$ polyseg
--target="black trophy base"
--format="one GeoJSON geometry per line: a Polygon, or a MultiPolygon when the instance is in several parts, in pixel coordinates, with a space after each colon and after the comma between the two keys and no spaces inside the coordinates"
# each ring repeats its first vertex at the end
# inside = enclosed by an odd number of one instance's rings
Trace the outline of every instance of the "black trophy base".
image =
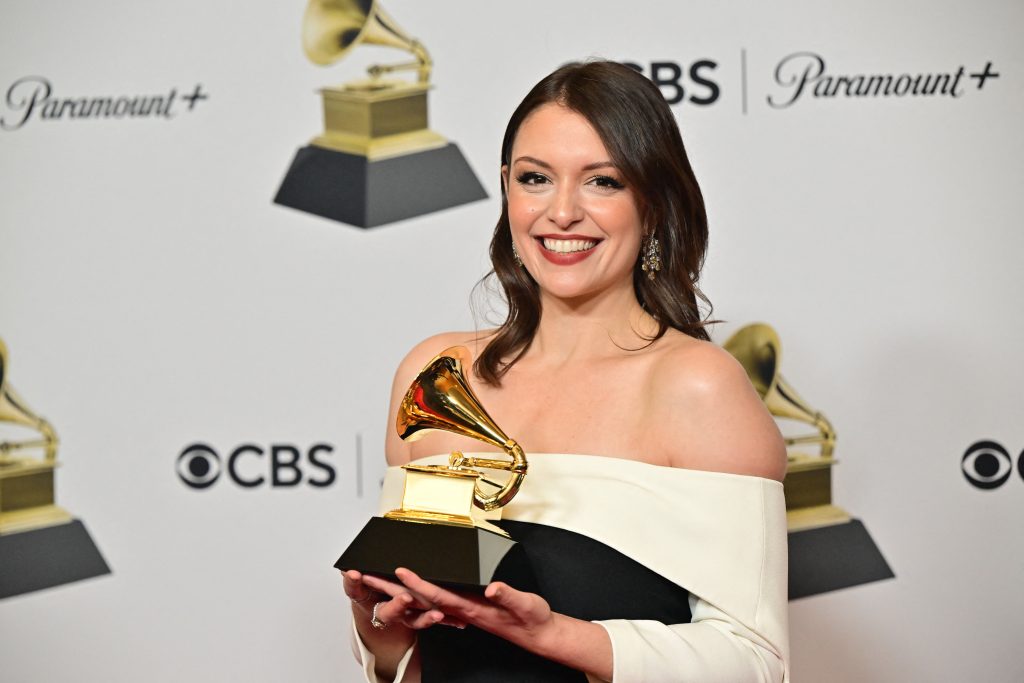
{"type": "Polygon", "coordinates": [[[355,569],[364,573],[393,578],[395,569],[402,567],[409,569],[430,582],[452,588],[480,592],[492,581],[500,566],[507,572],[510,563],[526,562],[525,555],[516,542],[502,535],[479,528],[412,522],[373,517],[366,525],[333,566],[342,570],[355,569]]]}
{"type": "Polygon", "coordinates": [[[111,573],[109,568],[82,522],[76,519],[69,523],[0,536],[0,598],[5,598],[111,573]]]}
{"type": "Polygon", "coordinates": [[[369,228],[421,215],[486,198],[486,193],[457,146],[451,142],[443,147],[374,161],[361,156],[310,145],[299,149],[274,199],[275,203],[359,227],[369,228]]]}
{"type": "Polygon", "coordinates": [[[789,556],[789,598],[792,600],[894,577],[894,574],[864,526],[859,520],[854,519],[846,523],[790,533],[788,538],[789,556]]]}

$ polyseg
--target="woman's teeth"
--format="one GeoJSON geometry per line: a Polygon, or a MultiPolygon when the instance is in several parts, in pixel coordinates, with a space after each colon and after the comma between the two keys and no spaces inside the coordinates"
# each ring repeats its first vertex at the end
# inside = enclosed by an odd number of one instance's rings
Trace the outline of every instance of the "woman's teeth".
{"type": "Polygon", "coordinates": [[[597,244],[597,240],[570,240],[543,238],[542,243],[545,249],[559,253],[570,253],[584,251],[591,249],[597,244]]]}

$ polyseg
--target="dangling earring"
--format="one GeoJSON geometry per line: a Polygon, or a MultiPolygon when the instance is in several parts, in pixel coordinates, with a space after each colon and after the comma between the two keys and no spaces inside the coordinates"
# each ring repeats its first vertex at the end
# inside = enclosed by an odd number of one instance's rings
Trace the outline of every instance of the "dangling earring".
{"type": "Polygon", "coordinates": [[[512,252],[514,260],[516,265],[522,267],[523,263],[516,249],[514,242],[512,242],[512,252]]]}
{"type": "Polygon", "coordinates": [[[643,254],[641,258],[641,268],[643,272],[646,272],[649,279],[654,280],[656,276],[656,272],[661,270],[661,248],[659,242],[652,232],[647,238],[642,248],[643,254]]]}

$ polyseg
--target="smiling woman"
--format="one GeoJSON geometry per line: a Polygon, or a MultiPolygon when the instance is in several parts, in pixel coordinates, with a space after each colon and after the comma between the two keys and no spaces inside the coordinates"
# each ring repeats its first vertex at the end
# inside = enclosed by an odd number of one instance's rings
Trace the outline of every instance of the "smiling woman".
{"type": "MultiPolygon", "coordinates": [[[[354,613],[355,650],[369,680],[470,682],[571,681],[787,681],[785,510],[781,484],[786,459],[781,437],[739,364],[708,341],[697,282],[708,239],[703,202],[672,113],[655,85],[625,66],[605,61],[564,66],[539,82],[513,114],[501,148],[502,211],[491,242],[492,265],[510,307],[500,328],[480,333],[447,333],[427,339],[410,352],[394,376],[391,424],[409,384],[428,360],[450,345],[470,345],[477,359],[471,373],[480,402],[528,454],[531,473],[497,522],[527,553],[529,570],[505,573],[480,596],[461,594],[432,585],[406,569],[396,568],[394,582],[348,570],[343,579],[354,613]]],[[[479,442],[447,432],[434,432],[407,444],[389,429],[382,511],[396,507],[406,462],[440,463],[451,450],[480,450],[479,442]]]]}
{"type": "Polygon", "coordinates": [[[509,224],[516,253],[537,284],[542,306],[544,298],[575,299],[611,287],[630,289],[624,296],[633,296],[630,278],[645,231],[632,190],[624,184],[621,173],[610,159],[602,141],[586,118],[561,104],[549,103],[534,111],[521,127],[513,148],[511,164],[502,167],[509,224]],[[573,147],[560,145],[561,140],[574,140],[573,147]],[[567,268],[585,262],[585,266],[567,268]]]}
{"type": "Polygon", "coordinates": [[[512,115],[502,145],[503,208],[491,243],[491,260],[510,307],[506,322],[475,364],[479,375],[493,383],[527,350],[540,319],[540,292],[536,273],[528,264],[525,274],[515,256],[517,248],[533,240],[549,238],[540,255],[561,251],[556,241],[575,238],[581,217],[588,216],[622,230],[628,222],[633,238],[620,234],[619,244],[630,251],[636,264],[642,235],[648,262],[657,259],[659,277],[648,277],[653,267],[634,269],[631,276],[635,299],[657,322],[656,339],[673,327],[694,338],[708,340],[697,300],[707,302],[696,284],[706,251],[708,231],[703,199],[685,150],[677,124],[658,87],[631,69],[613,62],[593,62],[560,68],[535,86],[512,115]],[[515,226],[538,222],[541,217],[551,222],[538,224],[521,239],[515,226]]]}

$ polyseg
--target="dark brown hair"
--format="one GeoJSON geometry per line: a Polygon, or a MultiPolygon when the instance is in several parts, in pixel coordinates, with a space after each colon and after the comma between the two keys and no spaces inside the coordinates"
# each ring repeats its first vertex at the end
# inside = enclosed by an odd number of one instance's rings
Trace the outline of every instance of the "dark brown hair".
{"type": "MultiPolygon", "coordinates": [[[[501,165],[510,165],[512,148],[518,131],[529,115],[544,104],[557,103],[585,117],[594,128],[637,200],[645,229],[658,239],[662,247],[661,269],[652,281],[637,265],[632,278],[638,301],[660,326],[650,343],[662,337],[670,326],[700,340],[709,339],[697,300],[711,304],[696,286],[707,249],[708,231],[703,198],[690,165],[676,121],[658,87],[635,70],[615,62],[593,61],[567,64],[544,78],[530,91],[511,116],[501,147],[501,165]]],[[[541,305],[537,282],[514,260],[506,194],[502,186],[502,210],[489,248],[493,269],[486,277],[496,276],[508,305],[507,317],[474,364],[475,373],[489,384],[498,385],[505,372],[528,350],[540,321],[541,305]]]]}

